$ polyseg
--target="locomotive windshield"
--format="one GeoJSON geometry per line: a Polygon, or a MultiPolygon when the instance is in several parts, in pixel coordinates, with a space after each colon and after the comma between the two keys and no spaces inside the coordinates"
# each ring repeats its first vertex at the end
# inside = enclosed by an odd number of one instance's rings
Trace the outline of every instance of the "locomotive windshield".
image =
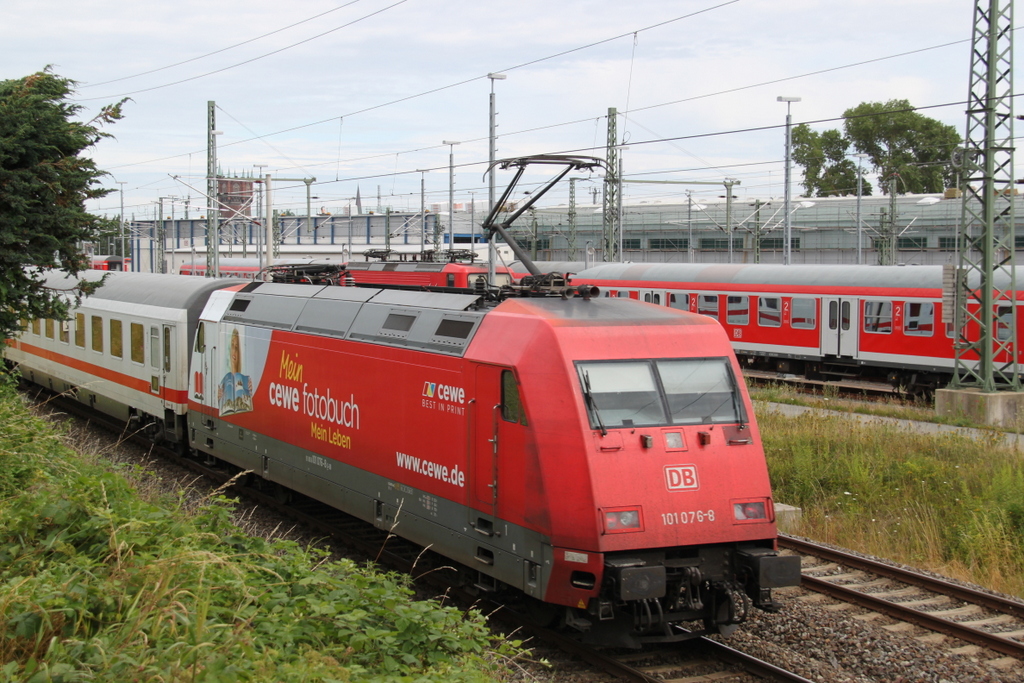
{"type": "Polygon", "coordinates": [[[576,363],[590,418],[592,428],[729,423],[744,423],[746,418],[731,369],[726,358],[627,360],[576,363]]]}

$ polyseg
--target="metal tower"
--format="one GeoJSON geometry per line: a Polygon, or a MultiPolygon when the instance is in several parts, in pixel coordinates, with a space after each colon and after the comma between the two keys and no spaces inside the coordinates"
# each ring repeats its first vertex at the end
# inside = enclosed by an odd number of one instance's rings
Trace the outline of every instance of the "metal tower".
{"type": "Polygon", "coordinates": [[[619,259],[618,249],[619,241],[619,203],[621,199],[619,191],[619,169],[618,158],[619,152],[617,136],[617,108],[608,108],[606,156],[606,171],[604,187],[603,221],[604,239],[604,261],[613,262],[619,259]]]}
{"type": "Polygon", "coordinates": [[[1001,389],[1020,390],[1016,350],[1014,238],[1013,178],[1012,49],[1013,25],[1012,0],[975,0],[972,57],[965,146],[962,158],[963,206],[958,249],[960,255],[955,287],[957,297],[955,327],[956,331],[954,388],[975,387],[986,393],[1001,389]]]}

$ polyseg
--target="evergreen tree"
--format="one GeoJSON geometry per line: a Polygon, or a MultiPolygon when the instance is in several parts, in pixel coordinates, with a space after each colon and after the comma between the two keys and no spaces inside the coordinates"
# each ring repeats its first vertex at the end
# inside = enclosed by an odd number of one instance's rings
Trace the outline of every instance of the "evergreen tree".
{"type": "Polygon", "coordinates": [[[20,328],[19,319],[48,318],[61,319],[67,315],[67,303],[41,286],[43,272],[56,267],[76,275],[88,266],[79,244],[92,239],[105,221],[85,211],[86,200],[104,196],[114,190],[101,188],[99,179],[106,174],[82,153],[108,135],[97,127],[121,118],[123,101],[103,107],[93,119],[85,122],[74,120],[82,107],[67,101],[76,83],[56,75],[49,68],[21,79],[0,81],[0,273],[0,336],[7,339],[20,328]]]}

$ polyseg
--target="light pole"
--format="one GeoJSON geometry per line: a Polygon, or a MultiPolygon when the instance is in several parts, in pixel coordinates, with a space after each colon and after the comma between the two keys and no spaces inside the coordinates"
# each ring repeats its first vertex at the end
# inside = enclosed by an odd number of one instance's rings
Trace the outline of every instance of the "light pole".
{"type": "Polygon", "coordinates": [[[125,268],[127,257],[125,233],[124,205],[124,186],[128,181],[116,181],[120,186],[120,237],[122,264],[121,269],[125,271],[125,268]]]}
{"type": "MultiPolygon", "coordinates": [[[[496,137],[496,119],[494,83],[497,80],[505,80],[507,75],[499,73],[490,73],[486,76],[491,80],[491,87],[489,103],[489,170],[488,215],[494,210],[495,196],[495,174],[494,167],[496,151],[495,147],[496,137]]],[[[495,265],[496,255],[493,236],[487,235],[488,245],[488,283],[493,284],[496,277],[495,265]]]]}
{"type": "Polygon", "coordinates": [[[790,213],[791,185],[791,128],[792,122],[790,109],[793,102],[800,102],[802,98],[798,97],[777,96],[777,101],[787,103],[786,128],[784,198],[784,248],[783,253],[784,265],[791,265],[791,218],[790,213]]]}
{"type": "Polygon", "coordinates": [[[457,141],[450,141],[446,140],[441,143],[450,146],[449,165],[449,215],[448,238],[448,251],[454,251],[454,231],[453,227],[454,223],[454,157],[453,150],[454,146],[461,143],[457,141]]]}
{"type": "Polygon", "coordinates": [[[425,204],[425,174],[426,170],[418,169],[417,171],[421,173],[421,205],[420,209],[421,227],[420,235],[421,239],[421,259],[426,248],[426,227],[425,204]]]}
{"type": "Polygon", "coordinates": [[[862,160],[870,155],[863,153],[857,153],[853,155],[858,158],[857,179],[857,200],[856,204],[857,244],[857,265],[863,265],[862,236],[861,202],[862,192],[862,160]]]}

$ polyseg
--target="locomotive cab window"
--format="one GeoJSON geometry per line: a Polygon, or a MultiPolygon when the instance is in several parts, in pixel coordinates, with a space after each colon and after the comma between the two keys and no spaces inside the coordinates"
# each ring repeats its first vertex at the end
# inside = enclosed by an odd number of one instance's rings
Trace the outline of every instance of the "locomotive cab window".
{"type": "Polygon", "coordinates": [[[522,425],[527,426],[526,416],[522,406],[519,388],[514,375],[511,371],[503,369],[501,379],[501,406],[502,418],[508,422],[517,422],[522,425]]]}
{"type": "Polygon", "coordinates": [[[726,358],[715,358],[582,362],[577,364],[582,389],[593,429],[604,428],[668,425],[689,425],[745,422],[746,418],[735,380],[726,358]]]}

